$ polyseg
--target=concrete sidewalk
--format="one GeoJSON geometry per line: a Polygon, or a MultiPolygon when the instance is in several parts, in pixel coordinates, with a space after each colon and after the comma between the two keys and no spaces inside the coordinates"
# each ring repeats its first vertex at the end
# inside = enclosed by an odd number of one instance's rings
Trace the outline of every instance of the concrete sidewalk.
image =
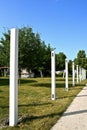
{"type": "Polygon", "coordinates": [[[51,129],[52,130],[87,130],[87,87],[86,85],[83,89],[76,97],[68,108],[64,113],[60,119],[58,121],[51,129]]]}

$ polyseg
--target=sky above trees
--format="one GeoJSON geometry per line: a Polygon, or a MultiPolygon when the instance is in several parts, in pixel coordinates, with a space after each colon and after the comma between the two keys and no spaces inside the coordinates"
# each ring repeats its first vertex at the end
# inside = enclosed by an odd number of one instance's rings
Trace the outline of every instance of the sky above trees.
{"type": "Polygon", "coordinates": [[[12,29],[10,28],[16,27],[20,27],[29,25],[29,26],[33,28],[34,32],[38,32],[40,35],[42,40],[46,42],[46,44],[50,43],[53,48],[56,48],[56,53],[63,52],[68,56],[66,57],[73,60],[76,56],[77,52],[80,50],[87,50],[87,0],[42,0],[17,0],[14,1],[10,0],[7,1],[5,0],[1,1],[0,2],[0,38],[1,36],[3,31],[6,31],[7,28],[12,29]]]}

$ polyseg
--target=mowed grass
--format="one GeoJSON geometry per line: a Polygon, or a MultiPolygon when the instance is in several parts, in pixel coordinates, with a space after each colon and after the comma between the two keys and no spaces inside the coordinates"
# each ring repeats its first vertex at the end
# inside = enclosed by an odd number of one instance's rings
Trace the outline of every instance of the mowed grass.
{"type": "MultiPolygon", "coordinates": [[[[17,126],[13,127],[7,127],[2,129],[5,130],[45,130],[50,130],[50,129],[57,121],[70,104],[74,98],[81,90],[87,82],[87,80],[83,81],[82,83],[77,85],[74,87],[72,87],[72,82],[70,77],[69,82],[69,92],[65,91],[65,79],[61,78],[56,78],[56,100],[54,101],[51,100],[51,79],[49,78],[31,78],[27,79],[21,79],[20,82],[18,89],[18,118],[24,117],[23,118],[23,119],[17,126]]],[[[9,118],[9,79],[7,78],[0,78],[0,124],[4,123],[2,122],[9,118]]]]}

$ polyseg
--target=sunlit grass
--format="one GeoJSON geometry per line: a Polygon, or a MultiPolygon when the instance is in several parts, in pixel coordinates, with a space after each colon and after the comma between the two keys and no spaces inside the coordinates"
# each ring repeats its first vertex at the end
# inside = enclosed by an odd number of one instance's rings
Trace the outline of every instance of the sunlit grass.
{"type": "MultiPolygon", "coordinates": [[[[56,78],[56,100],[54,101],[51,100],[51,79],[49,78],[32,78],[28,79],[21,79],[20,82],[18,89],[18,116],[19,118],[23,117],[23,120],[17,126],[13,127],[7,127],[2,129],[11,130],[17,130],[21,129],[26,130],[50,130],[50,129],[56,122],[60,117],[80,90],[83,88],[87,81],[82,82],[80,85],[76,85],[75,87],[72,87],[72,82],[70,78],[69,83],[69,92],[65,91],[65,79],[61,78],[56,78]]],[[[4,120],[8,118],[9,118],[9,84],[8,86],[9,80],[5,78],[0,78],[0,123],[3,123],[4,120]]]]}

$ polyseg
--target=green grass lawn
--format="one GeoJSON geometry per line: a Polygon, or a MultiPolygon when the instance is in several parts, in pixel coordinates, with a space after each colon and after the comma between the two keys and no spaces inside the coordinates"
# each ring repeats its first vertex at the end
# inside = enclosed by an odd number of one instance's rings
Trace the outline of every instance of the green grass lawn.
{"type": "MultiPolygon", "coordinates": [[[[28,79],[22,79],[20,80],[20,84],[18,88],[18,118],[24,117],[23,118],[23,120],[17,126],[13,127],[7,127],[2,129],[5,130],[44,130],[50,130],[50,129],[57,121],[69,105],[77,94],[84,86],[87,82],[87,80],[83,81],[82,83],[77,85],[74,87],[73,88],[71,83],[72,83],[71,79],[69,79],[69,92],[65,91],[65,79],[61,78],[56,78],[56,100],[54,101],[51,100],[51,79],[49,78],[32,78],[28,79]]],[[[0,124],[2,124],[4,120],[8,119],[9,117],[9,79],[7,78],[0,78],[0,124]]]]}

